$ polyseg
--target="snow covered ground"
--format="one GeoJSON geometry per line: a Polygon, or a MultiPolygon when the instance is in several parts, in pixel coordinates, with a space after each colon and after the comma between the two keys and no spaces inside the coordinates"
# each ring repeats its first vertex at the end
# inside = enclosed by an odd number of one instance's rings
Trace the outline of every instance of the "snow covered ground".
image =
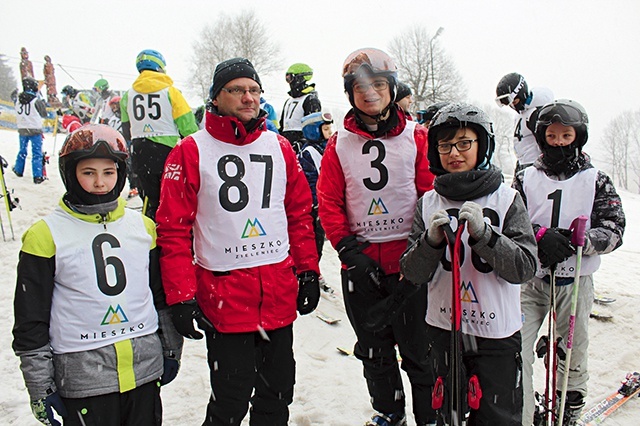
{"type": "MultiPolygon", "coordinates": [[[[300,426],[362,425],[372,414],[360,363],[353,357],[340,354],[336,347],[352,347],[355,339],[339,297],[335,298],[322,297],[318,311],[342,320],[334,325],[325,324],[313,314],[298,319],[295,324],[295,349],[297,365],[297,381],[289,424],[300,426]]],[[[627,217],[627,227],[623,246],[615,252],[603,257],[602,265],[595,277],[596,292],[618,299],[612,306],[597,308],[614,314],[614,320],[608,323],[591,320],[590,370],[591,374],[587,407],[617,388],[626,372],[640,370],[638,358],[640,343],[640,312],[638,308],[640,267],[640,222],[634,217],[640,210],[640,195],[622,192],[623,203],[627,217]]],[[[24,178],[19,179],[8,169],[6,175],[7,185],[20,200],[21,208],[11,213],[16,240],[12,240],[4,204],[0,206],[7,242],[0,241],[0,343],[0,378],[4,391],[0,393],[0,425],[39,425],[30,412],[27,393],[19,368],[18,359],[12,352],[13,300],[17,258],[22,233],[35,221],[49,213],[57,203],[64,190],[57,168],[57,155],[52,155],[48,170],[50,179],[41,185],[32,184],[30,163],[26,168],[24,178]]],[[[187,341],[180,372],[175,381],[163,388],[164,417],[166,425],[198,425],[202,423],[210,390],[205,341],[187,341]]],[[[329,284],[339,291],[339,262],[331,246],[326,244],[321,265],[323,273],[329,284]]],[[[607,421],[608,426],[636,425],[640,416],[640,401],[636,398],[607,421]]],[[[18,147],[18,137],[15,131],[0,130],[0,154],[13,166],[18,147]]],[[[60,148],[65,136],[60,134],[56,140],[47,133],[43,150],[52,153],[60,148]]],[[[541,361],[536,366],[536,382],[543,382],[541,361]]],[[[412,406],[408,395],[407,407],[412,406]]],[[[409,425],[415,424],[411,415],[409,425]]]]}

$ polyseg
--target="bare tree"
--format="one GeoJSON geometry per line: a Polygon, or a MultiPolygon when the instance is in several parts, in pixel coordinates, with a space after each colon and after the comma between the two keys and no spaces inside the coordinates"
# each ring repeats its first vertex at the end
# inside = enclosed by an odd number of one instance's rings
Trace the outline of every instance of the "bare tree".
{"type": "Polygon", "coordinates": [[[437,40],[438,35],[442,32],[442,27],[432,36],[424,26],[416,25],[402,33],[391,41],[388,48],[398,67],[400,80],[411,87],[414,99],[413,111],[423,108],[433,103],[441,101],[458,101],[466,98],[466,91],[462,78],[451,59],[446,53],[437,40]]]}
{"type": "Polygon", "coordinates": [[[634,190],[640,192],[640,165],[637,160],[640,155],[640,110],[638,111],[626,111],[614,118],[607,126],[604,131],[604,145],[612,167],[611,176],[614,182],[619,185],[628,190],[634,190]]]}
{"type": "Polygon", "coordinates": [[[204,27],[199,37],[193,44],[191,88],[206,99],[216,65],[220,62],[235,57],[244,57],[250,60],[258,72],[265,75],[280,68],[279,47],[270,42],[270,38],[266,28],[254,11],[243,11],[235,16],[220,14],[215,22],[204,27]]]}
{"type": "Polygon", "coordinates": [[[5,55],[0,54],[0,99],[7,101],[9,101],[11,92],[15,90],[18,86],[12,70],[6,63],[7,60],[5,55]]]}

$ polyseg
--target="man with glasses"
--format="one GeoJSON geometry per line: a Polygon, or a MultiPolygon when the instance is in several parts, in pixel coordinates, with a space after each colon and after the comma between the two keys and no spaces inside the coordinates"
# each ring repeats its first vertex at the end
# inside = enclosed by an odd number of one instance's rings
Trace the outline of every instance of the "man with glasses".
{"type": "Polygon", "coordinates": [[[139,190],[144,201],[143,213],[154,220],[160,197],[160,183],[167,155],[180,139],[193,133],[198,130],[194,114],[180,91],[173,86],[173,80],[165,73],[166,61],[160,52],[150,49],[145,49],[139,53],[136,59],[136,68],[140,74],[128,91],[121,98],[121,111],[122,133],[126,140],[131,142],[131,153],[132,171],[138,176],[139,190]]]}
{"type": "Polygon", "coordinates": [[[533,164],[541,152],[533,135],[538,108],[554,100],[553,93],[546,87],[535,87],[529,90],[527,82],[521,74],[513,72],[506,75],[499,81],[496,90],[496,102],[500,107],[508,106],[518,113],[515,120],[514,139],[513,138],[514,149],[517,159],[514,175],[519,171],[533,164]]]}
{"type": "Polygon", "coordinates": [[[260,109],[261,82],[251,62],[243,58],[233,58],[220,63],[215,70],[206,112],[205,128],[182,140],[169,154],[163,178],[161,200],[157,218],[163,282],[176,330],[186,337],[200,340],[203,335],[194,328],[194,319],[206,335],[212,393],[203,425],[240,425],[251,404],[250,423],[255,425],[287,426],[294,389],[295,365],[293,350],[293,322],[296,318],[296,309],[302,315],[312,313],[320,299],[318,255],[316,251],[311,212],[311,192],[289,141],[266,128],[266,112],[260,109]]]}
{"type": "Polygon", "coordinates": [[[399,426],[406,424],[404,391],[395,349],[396,343],[402,358],[402,368],[408,374],[412,390],[416,423],[423,426],[436,418],[430,407],[432,376],[426,367],[426,287],[401,278],[399,260],[406,247],[418,197],[432,188],[433,176],[429,171],[427,157],[427,129],[412,121],[408,121],[395,102],[397,87],[397,68],[389,55],[377,49],[367,48],[355,51],[347,57],[343,67],[344,87],[353,108],[344,118],[344,130],[340,130],[329,139],[321,164],[322,168],[316,188],[321,222],[332,245],[338,252],[342,265],[342,291],[347,314],[358,339],[354,349],[355,356],[362,361],[372,406],[377,412],[366,425],[399,426]]]}
{"type": "Polygon", "coordinates": [[[315,83],[308,83],[313,76],[313,70],[309,65],[302,63],[295,63],[289,67],[285,75],[285,78],[291,89],[288,93],[290,97],[285,102],[280,120],[280,133],[288,139],[297,153],[300,147],[299,140],[303,138],[301,121],[303,117],[315,112],[321,111],[321,103],[315,88],[315,83]]]}

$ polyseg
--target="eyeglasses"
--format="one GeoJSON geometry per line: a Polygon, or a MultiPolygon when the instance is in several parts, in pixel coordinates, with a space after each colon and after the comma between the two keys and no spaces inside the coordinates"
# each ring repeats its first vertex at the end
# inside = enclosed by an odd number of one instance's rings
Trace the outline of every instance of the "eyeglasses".
{"type": "Polygon", "coordinates": [[[554,104],[549,104],[540,109],[537,120],[537,125],[550,125],[555,122],[559,122],[566,126],[572,126],[581,125],[587,123],[588,119],[584,113],[574,106],[566,104],[552,103],[554,104]]]}
{"type": "Polygon", "coordinates": [[[322,113],[321,119],[322,117],[323,122],[328,123],[333,123],[333,118],[331,113],[329,112],[324,112],[326,113],[322,113]]]}
{"type": "Polygon", "coordinates": [[[375,91],[379,92],[387,89],[389,85],[388,80],[377,80],[373,82],[368,84],[362,83],[355,83],[353,86],[353,90],[358,93],[366,93],[372,86],[375,91]]]}
{"type": "Polygon", "coordinates": [[[249,92],[251,96],[255,98],[259,98],[264,91],[259,87],[254,87],[247,89],[239,87],[224,88],[224,86],[221,90],[226,92],[235,97],[240,98],[246,93],[249,92]]]}
{"type": "Polygon", "coordinates": [[[477,142],[477,139],[467,139],[465,140],[461,140],[455,143],[446,143],[437,145],[437,150],[439,154],[447,154],[451,153],[453,147],[455,147],[458,152],[464,152],[470,150],[474,142],[477,142]]]}

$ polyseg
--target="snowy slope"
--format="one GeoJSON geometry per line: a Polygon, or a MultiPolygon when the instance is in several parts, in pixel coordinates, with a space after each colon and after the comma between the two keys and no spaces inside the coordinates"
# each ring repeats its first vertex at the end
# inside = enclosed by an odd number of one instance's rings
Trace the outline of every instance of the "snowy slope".
{"type": "MultiPolygon", "coordinates": [[[[312,314],[298,319],[295,324],[295,349],[297,364],[297,380],[290,424],[302,426],[319,425],[334,426],[363,424],[372,413],[360,363],[355,358],[338,353],[336,346],[352,347],[355,339],[339,298],[323,297],[318,310],[342,320],[335,325],[327,325],[312,314]]],[[[612,323],[591,322],[590,370],[591,376],[587,407],[616,387],[626,372],[640,369],[638,358],[640,343],[640,313],[637,308],[640,288],[636,281],[640,274],[640,225],[636,218],[640,205],[640,194],[621,193],[628,221],[624,245],[614,253],[603,257],[602,265],[595,278],[597,292],[617,298],[616,304],[599,309],[612,311],[616,318],[612,323]]],[[[0,204],[0,210],[8,240],[0,243],[0,301],[0,374],[4,390],[0,395],[0,425],[39,425],[30,413],[27,394],[16,358],[11,350],[13,317],[12,304],[15,282],[15,271],[22,233],[35,221],[49,213],[58,201],[64,190],[57,171],[57,157],[53,156],[48,168],[50,180],[38,186],[32,183],[29,163],[21,180],[9,171],[6,175],[8,185],[19,199],[22,209],[12,212],[15,241],[11,240],[4,204],[0,204]]],[[[164,416],[166,425],[198,425],[202,423],[210,390],[204,341],[187,341],[181,370],[176,380],[163,389],[164,416]]],[[[339,262],[332,248],[326,243],[322,266],[323,275],[339,293],[339,262]]],[[[608,425],[635,425],[640,417],[640,402],[636,399],[607,421],[608,425]]],[[[0,130],[0,153],[13,165],[19,140],[16,132],[0,130]]],[[[60,148],[64,134],[55,139],[47,133],[44,150],[51,152],[60,148]]],[[[538,361],[536,381],[542,382],[541,365],[538,361]]],[[[411,406],[410,394],[406,406],[411,406]]]]}

